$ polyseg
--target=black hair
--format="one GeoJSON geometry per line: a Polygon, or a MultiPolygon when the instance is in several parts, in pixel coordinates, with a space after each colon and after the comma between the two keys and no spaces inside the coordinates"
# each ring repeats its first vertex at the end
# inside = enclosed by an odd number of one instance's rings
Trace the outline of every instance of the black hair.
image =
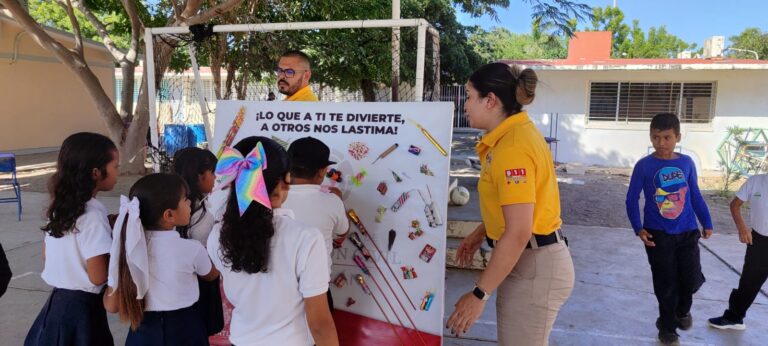
{"type": "Polygon", "coordinates": [[[176,174],[162,173],[155,173],[140,178],[131,188],[129,194],[131,198],[138,198],[140,205],[140,219],[145,229],[149,230],[158,228],[158,223],[161,219],[165,211],[169,209],[176,210],[182,197],[186,195],[190,189],[182,177],[176,174]]]}
{"type": "MultiPolygon", "coordinates": [[[[182,197],[188,192],[187,184],[181,177],[175,174],[157,173],[141,177],[131,188],[129,194],[131,198],[138,198],[140,206],[140,220],[145,230],[157,229],[164,212],[169,209],[176,210],[182,197]]],[[[137,288],[132,278],[127,262],[125,246],[127,218],[123,222],[121,235],[119,240],[120,254],[118,260],[117,289],[120,319],[129,322],[132,330],[136,330],[142,321],[145,305],[145,299],[137,299],[137,288]]]]}
{"type": "Polygon", "coordinates": [[[311,60],[309,56],[305,53],[299,50],[292,50],[284,52],[281,56],[281,58],[284,57],[293,57],[298,58],[307,64],[311,69],[311,60]]]}
{"type": "Polygon", "coordinates": [[[680,134],[680,123],[679,119],[676,114],[670,113],[661,113],[654,116],[651,121],[650,126],[650,130],[658,130],[662,131],[666,130],[673,129],[675,134],[678,135],[680,134]]]}
{"type": "Polygon", "coordinates": [[[502,104],[507,116],[516,114],[522,111],[522,107],[529,104],[534,100],[535,94],[535,90],[538,79],[535,72],[529,68],[524,69],[517,65],[509,65],[502,63],[490,63],[480,67],[470,76],[469,80],[482,98],[493,92],[502,104]]]}
{"type": "Polygon", "coordinates": [[[308,179],[314,179],[318,172],[321,168],[311,168],[295,165],[297,164],[292,164],[290,172],[291,172],[291,177],[295,178],[308,179]]]}
{"type": "MultiPolygon", "coordinates": [[[[189,147],[177,151],[173,158],[174,166],[174,172],[183,178],[188,186],[188,197],[191,203],[191,214],[193,215],[198,211],[202,212],[196,222],[201,220],[207,211],[202,200],[205,196],[199,187],[199,177],[207,171],[214,172],[217,162],[216,156],[210,151],[195,147],[189,147]]],[[[186,226],[176,227],[183,238],[189,238],[189,231],[195,224],[191,224],[186,226]]]]}
{"type": "Polygon", "coordinates": [[[58,155],[57,164],[57,169],[49,181],[48,188],[51,198],[51,202],[46,212],[48,223],[40,228],[54,238],[59,238],[71,231],[75,231],[76,221],[85,211],[87,202],[92,198],[97,184],[93,177],[93,169],[99,169],[102,179],[107,178],[106,166],[116,157],[117,149],[114,143],[106,136],[94,133],[80,132],[69,136],[63,142],[58,155]]]}
{"type": "MultiPolygon", "coordinates": [[[[221,233],[219,241],[221,246],[221,261],[230,266],[232,271],[237,272],[243,271],[249,274],[268,271],[271,250],[270,246],[271,240],[275,233],[272,210],[254,201],[248,207],[241,217],[239,210],[236,193],[236,189],[233,182],[230,191],[222,223],[221,233]]],[[[271,195],[281,180],[285,182],[286,175],[290,172],[290,164],[288,155],[284,148],[272,139],[256,136],[244,138],[233,147],[245,156],[256,147],[257,143],[261,143],[266,154],[267,168],[263,173],[267,191],[271,195]]]]}

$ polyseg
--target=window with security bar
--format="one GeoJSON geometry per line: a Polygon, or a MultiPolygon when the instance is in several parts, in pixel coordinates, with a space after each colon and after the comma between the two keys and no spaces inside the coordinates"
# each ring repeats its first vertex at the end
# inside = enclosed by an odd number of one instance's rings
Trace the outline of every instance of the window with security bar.
{"type": "Polygon", "coordinates": [[[716,83],[712,82],[591,82],[588,116],[588,121],[639,122],[649,122],[653,116],[660,113],[672,113],[677,114],[682,123],[710,123],[714,114],[715,95],[716,83]]]}

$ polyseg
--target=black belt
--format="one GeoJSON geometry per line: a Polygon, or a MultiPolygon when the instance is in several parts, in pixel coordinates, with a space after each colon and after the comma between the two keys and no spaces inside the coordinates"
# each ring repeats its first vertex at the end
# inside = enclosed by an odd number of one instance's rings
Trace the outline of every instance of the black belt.
{"type": "MultiPolygon", "coordinates": [[[[545,235],[534,234],[526,245],[526,249],[534,249],[558,243],[564,243],[568,246],[567,238],[565,237],[560,229],[559,229],[549,234],[545,235]]],[[[491,248],[494,248],[497,242],[498,241],[486,237],[486,241],[491,248]]]]}

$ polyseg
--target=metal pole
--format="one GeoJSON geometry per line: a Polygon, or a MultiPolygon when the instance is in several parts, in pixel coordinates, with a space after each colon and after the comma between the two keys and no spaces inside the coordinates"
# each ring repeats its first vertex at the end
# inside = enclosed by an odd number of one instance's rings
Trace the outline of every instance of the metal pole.
{"type": "MultiPolygon", "coordinates": [[[[399,101],[400,67],[400,27],[392,27],[392,45],[391,49],[392,55],[392,71],[391,84],[392,82],[391,90],[392,96],[391,98],[393,102],[399,101]]],[[[400,6],[400,0],[393,0],[392,7],[392,20],[399,20],[401,15],[400,6]]]]}
{"type": "Polygon", "coordinates": [[[148,106],[150,117],[150,129],[152,144],[159,148],[160,146],[158,136],[158,123],[155,99],[156,92],[155,88],[154,61],[153,32],[153,28],[145,28],[145,53],[146,67],[144,72],[147,78],[148,106]]]}
{"type": "Polygon", "coordinates": [[[198,64],[196,58],[196,48],[194,43],[189,45],[189,52],[193,71],[195,80],[195,86],[197,97],[203,120],[206,137],[206,141],[210,143],[213,137],[212,129],[210,125],[208,107],[204,96],[202,92],[203,91],[203,87],[198,64]]]}
{"type": "Polygon", "coordinates": [[[426,42],[426,37],[427,25],[421,22],[418,27],[417,56],[416,74],[415,87],[415,101],[419,102],[423,101],[424,85],[425,54],[426,42]]]}

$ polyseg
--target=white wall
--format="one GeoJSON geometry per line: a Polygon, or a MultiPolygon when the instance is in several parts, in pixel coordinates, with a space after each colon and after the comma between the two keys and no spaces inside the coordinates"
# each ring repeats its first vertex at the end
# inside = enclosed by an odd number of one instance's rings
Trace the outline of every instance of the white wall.
{"type": "Polygon", "coordinates": [[[684,153],[693,157],[700,169],[719,169],[719,158],[716,151],[719,144],[726,137],[726,128],[736,126],[768,129],[768,70],[713,70],[621,71],[563,71],[539,70],[538,74],[540,81],[535,102],[527,108],[529,113],[546,137],[551,133],[547,114],[559,113],[557,136],[560,141],[558,145],[557,160],[561,162],[578,162],[590,165],[629,167],[646,154],[650,145],[648,122],[630,124],[606,122],[587,122],[586,115],[590,81],[692,81],[716,81],[715,115],[711,124],[683,124],[681,145],[684,153]]]}

